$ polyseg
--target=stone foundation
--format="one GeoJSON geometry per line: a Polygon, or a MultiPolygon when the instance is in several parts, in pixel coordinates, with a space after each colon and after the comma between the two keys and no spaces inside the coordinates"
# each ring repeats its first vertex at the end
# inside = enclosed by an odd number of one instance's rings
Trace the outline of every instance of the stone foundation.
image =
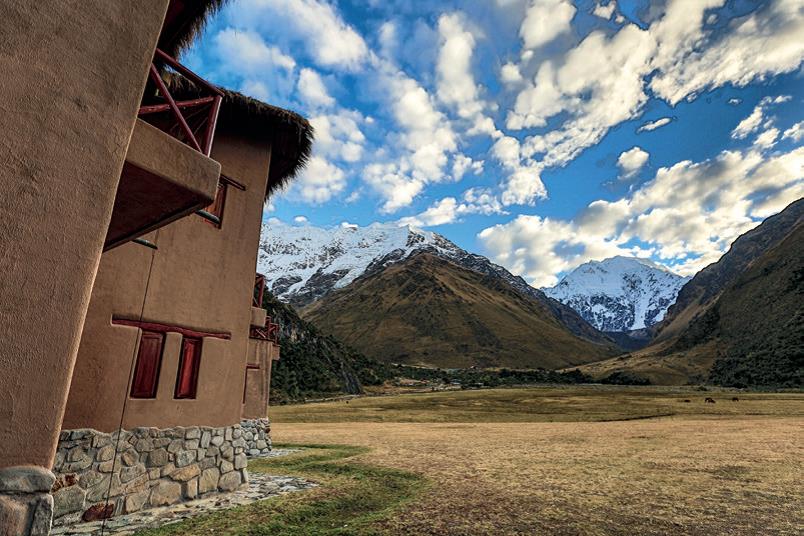
{"type": "Polygon", "coordinates": [[[246,443],[246,453],[248,457],[255,457],[268,454],[271,450],[270,427],[270,421],[266,418],[258,419],[241,420],[241,426],[244,439],[246,443]]]}
{"type": "Polygon", "coordinates": [[[248,482],[246,451],[252,446],[245,439],[240,425],[222,428],[196,427],[162,429],[140,428],[108,434],[89,429],[62,431],[53,470],[56,478],[52,488],[54,520],[60,524],[95,520],[152,507],[163,506],[197,498],[210,493],[233,491],[248,482]]]}
{"type": "Polygon", "coordinates": [[[50,491],[55,479],[51,472],[41,467],[31,466],[17,466],[0,469],[0,536],[47,536],[50,531],[54,503],[50,491]]]}

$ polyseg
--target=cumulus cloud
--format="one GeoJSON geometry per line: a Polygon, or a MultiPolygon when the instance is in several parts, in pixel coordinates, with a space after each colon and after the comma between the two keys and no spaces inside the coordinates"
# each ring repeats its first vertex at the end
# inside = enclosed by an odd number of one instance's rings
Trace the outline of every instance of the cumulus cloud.
{"type": "Polygon", "coordinates": [[[598,2],[595,6],[593,10],[593,14],[606,20],[610,20],[616,8],[616,4],[615,0],[609,0],[605,6],[603,2],[598,2]]]}
{"type": "MultiPolygon", "coordinates": [[[[525,82],[505,120],[507,128],[513,130],[546,126],[548,119],[564,114],[553,130],[526,138],[522,146],[524,158],[531,157],[544,166],[563,166],[586,148],[599,142],[611,127],[640,115],[648,98],[648,90],[673,105],[686,98],[692,98],[702,91],[730,84],[740,86],[778,74],[797,70],[804,55],[804,42],[796,36],[804,34],[804,23],[799,0],[775,0],[747,15],[733,20],[723,32],[705,24],[707,10],[723,6],[724,0],[703,0],[696,2],[669,0],[663,13],[657,13],[645,31],[633,24],[625,24],[613,35],[601,30],[592,31],[579,43],[565,53],[552,55],[540,64],[533,79],[525,82]]],[[[559,16],[560,23],[541,37],[551,39],[552,32],[567,27],[559,16]]],[[[546,2],[534,2],[529,9],[544,9],[546,2]]],[[[540,20],[553,22],[554,17],[544,17],[540,20]]]]}
{"type": "Polygon", "coordinates": [[[344,190],[346,183],[346,176],[343,170],[319,156],[312,156],[300,177],[293,184],[291,188],[291,195],[296,195],[304,202],[314,204],[323,204],[344,190]]]}
{"type": "MultiPolygon", "coordinates": [[[[773,122],[773,118],[768,117],[767,112],[771,106],[789,101],[792,98],[788,95],[780,95],[775,97],[767,96],[762,99],[752,111],[752,113],[741,121],[734,129],[730,136],[735,139],[743,139],[763,126],[769,127],[773,122]]],[[[767,132],[763,134],[766,141],[769,135],[767,132]]]]}
{"type": "Polygon", "coordinates": [[[257,32],[232,28],[225,28],[213,36],[213,44],[218,55],[226,61],[222,64],[232,70],[247,76],[281,71],[292,72],[296,65],[296,61],[275,46],[269,46],[257,32]]]}
{"type": "Polygon", "coordinates": [[[689,275],[720,257],[737,237],[758,224],[759,220],[777,212],[804,193],[804,147],[785,153],[767,154],[756,147],[741,151],[724,151],[715,158],[701,162],[682,161],[670,167],[659,169],[653,179],[623,198],[615,201],[598,200],[590,204],[573,220],[559,220],[537,216],[521,215],[507,223],[486,228],[478,236],[494,260],[538,286],[554,286],[560,273],[572,269],[589,260],[600,260],[617,254],[644,256],[653,255],[682,275],[689,275]]]}
{"type": "Polygon", "coordinates": [[[642,124],[637,130],[637,132],[652,131],[662,127],[672,122],[672,118],[668,117],[663,117],[654,121],[650,121],[642,124]]]}
{"type": "Polygon", "coordinates": [[[300,215],[293,218],[294,223],[303,224],[308,222],[308,218],[302,215],[300,215]]]}
{"type": "Polygon", "coordinates": [[[481,188],[472,188],[465,191],[463,195],[463,201],[459,201],[453,197],[446,197],[434,203],[424,211],[415,216],[405,217],[397,221],[401,225],[411,225],[419,227],[424,227],[455,223],[461,216],[469,214],[481,214],[485,215],[496,214],[507,214],[499,200],[490,190],[481,188]]]}
{"type": "Polygon", "coordinates": [[[500,78],[505,84],[510,85],[517,84],[523,81],[523,78],[519,68],[516,64],[509,62],[501,66],[500,74],[500,78]]]}
{"type": "Polygon", "coordinates": [[[368,57],[368,47],[358,32],[344,21],[331,3],[320,0],[240,0],[237,10],[233,10],[231,17],[241,26],[249,27],[282,28],[282,31],[291,31],[303,41],[309,53],[319,65],[353,70],[359,68],[368,57]]]}
{"type": "Polygon", "coordinates": [[[637,146],[621,153],[617,160],[617,164],[622,173],[621,178],[625,179],[634,176],[647,162],[650,154],[637,146]]]}
{"type": "Polygon", "coordinates": [[[782,138],[785,139],[789,139],[795,142],[799,142],[804,136],[804,120],[795,124],[789,128],[784,131],[782,138]]]}
{"type": "Polygon", "coordinates": [[[344,110],[339,110],[335,113],[318,115],[310,118],[310,122],[315,130],[315,151],[329,158],[342,160],[351,163],[359,161],[363,154],[366,139],[359,125],[363,117],[357,112],[352,112],[344,110]]]}
{"type": "Polygon", "coordinates": [[[318,73],[311,69],[307,68],[302,68],[299,75],[298,89],[304,101],[315,107],[326,107],[334,105],[335,101],[329,94],[323,81],[318,73]]]}
{"type": "Polygon", "coordinates": [[[563,33],[568,33],[571,29],[571,22],[575,14],[576,9],[570,2],[563,0],[531,0],[520,28],[520,35],[525,49],[535,49],[550,42],[563,33]]]}

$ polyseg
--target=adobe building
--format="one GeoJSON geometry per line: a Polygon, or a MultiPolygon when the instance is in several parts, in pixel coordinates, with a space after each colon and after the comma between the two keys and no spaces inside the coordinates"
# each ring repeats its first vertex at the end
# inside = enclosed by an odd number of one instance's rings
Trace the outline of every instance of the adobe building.
{"type": "Polygon", "coordinates": [[[193,38],[222,1],[154,0],[87,0],[76,4],[44,0],[36,3],[3,1],[2,96],[6,105],[0,123],[7,135],[0,147],[0,244],[4,250],[0,265],[0,535],[48,534],[54,514],[97,518],[237,487],[246,479],[244,454],[263,449],[270,365],[278,353],[270,323],[254,298],[256,251],[265,196],[294,175],[309,154],[313,131],[302,117],[212,86],[173,59],[193,38]]]}

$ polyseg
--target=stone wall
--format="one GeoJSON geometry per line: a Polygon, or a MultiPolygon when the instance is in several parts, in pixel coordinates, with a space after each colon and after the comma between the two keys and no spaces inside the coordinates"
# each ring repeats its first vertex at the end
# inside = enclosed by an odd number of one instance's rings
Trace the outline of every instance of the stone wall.
{"type": "Polygon", "coordinates": [[[256,457],[268,454],[271,450],[270,427],[270,421],[266,418],[256,419],[242,420],[241,425],[243,436],[246,443],[246,453],[248,457],[256,457]]]}
{"type": "Polygon", "coordinates": [[[54,481],[54,475],[46,469],[36,466],[17,466],[0,469],[0,535],[17,536],[21,535],[40,536],[47,536],[50,530],[53,506],[53,500],[50,494],[54,481]]]}
{"type": "Polygon", "coordinates": [[[87,429],[62,431],[53,470],[56,476],[53,492],[54,519],[59,523],[71,523],[81,519],[87,521],[190,500],[209,493],[232,491],[248,482],[246,451],[250,445],[245,439],[240,424],[222,428],[198,427],[179,427],[167,429],[141,428],[109,434],[87,429]]]}

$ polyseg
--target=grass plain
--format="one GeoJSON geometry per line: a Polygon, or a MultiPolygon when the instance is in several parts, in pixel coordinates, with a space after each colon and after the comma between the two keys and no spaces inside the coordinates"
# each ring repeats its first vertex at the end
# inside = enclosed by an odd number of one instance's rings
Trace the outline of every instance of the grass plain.
{"type": "Polygon", "coordinates": [[[569,386],[448,392],[374,397],[271,408],[274,441],[282,444],[349,445],[331,450],[313,448],[292,458],[257,463],[249,468],[283,474],[303,474],[321,483],[321,488],[220,514],[212,526],[204,519],[154,534],[204,534],[207,527],[220,534],[583,535],[711,535],[800,534],[804,514],[804,395],[797,393],[738,393],[729,391],[676,388],[569,386]]]}

